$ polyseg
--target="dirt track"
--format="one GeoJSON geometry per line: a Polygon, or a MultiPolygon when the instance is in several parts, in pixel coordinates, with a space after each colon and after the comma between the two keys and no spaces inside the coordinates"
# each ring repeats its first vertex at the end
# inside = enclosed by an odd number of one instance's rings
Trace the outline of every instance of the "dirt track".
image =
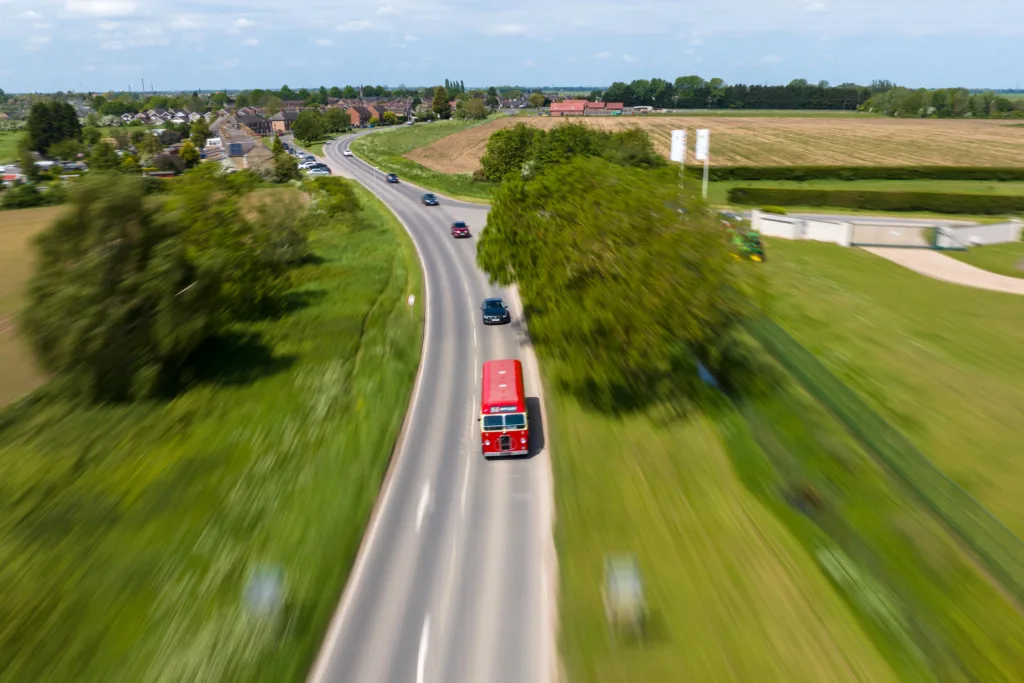
{"type": "Polygon", "coordinates": [[[887,248],[863,248],[867,251],[928,277],[953,283],[993,291],[1024,295],[1024,279],[1008,277],[977,268],[928,249],[887,248]]]}
{"type": "Polygon", "coordinates": [[[546,129],[567,121],[581,121],[609,132],[638,125],[647,130],[657,150],[667,157],[669,152],[671,130],[703,128],[711,129],[711,163],[718,165],[793,165],[797,164],[874,165],[949,165],[1024,166],[1024,129],[994,120],[949,120],[874,118],[728,117],[631,117],[583,117],[570,119],[555,117],[514,117],[502,118],[446,137],[407,154],[408,158],[434,170],[445,173],[470,173],[477,169],[491,132],[521,123],[546,129]]]}

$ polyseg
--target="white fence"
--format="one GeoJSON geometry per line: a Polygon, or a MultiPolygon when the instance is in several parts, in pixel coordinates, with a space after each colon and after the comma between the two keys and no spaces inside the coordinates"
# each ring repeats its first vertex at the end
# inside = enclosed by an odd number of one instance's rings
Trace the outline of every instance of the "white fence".
{"type": "Polygon", "coordinates": [[[829,221],[813,219],[804,219],[752,210],[751,215],[752,229],[765,236],[796,240],[803,239],[834,243],[844,246],[910,247],[915,248],[960,249],[975,245],[1007,243],[1020,241],[1024,224],[1016,219],[1006,223],[984,225],[944,226],[939,229],[935,246],[931,242],[931,232],[935,227],[880,222],[862,223],[854,221],[829,221]]]}
{"type": "Polygon", "coordinates": [[[1016,219],[1009,222],[996,224],[962,226],[945,228],[941,231],[936,244],[941,248],[952,248],[1016,242],[1020,241],[1024,223],[1016,219]]]}

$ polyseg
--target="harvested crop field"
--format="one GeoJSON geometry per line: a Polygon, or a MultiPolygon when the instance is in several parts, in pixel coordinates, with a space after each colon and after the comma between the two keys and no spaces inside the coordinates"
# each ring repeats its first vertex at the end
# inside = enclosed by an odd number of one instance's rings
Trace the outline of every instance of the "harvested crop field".
{"type": "Polygon", "coordinates": [[[660,117],[590,117],[582,118],[514,117],[500,119],[453,134],[407,154],[408,158],[433,170],[445,173],[471,173],[478,168],[490,134],[499,129],[522,123],[547,129],[567,121],[579,121],[610,131],[638,126],[648,131],[658,151],[668,157],[671,129],[689,128],[692,141],[694,128],[711,128],[711,163],[717,165],[916,165],[1024,166],[1024,128],[1002,125],[998,121],[932,120],[814,118],[660,117]]]}

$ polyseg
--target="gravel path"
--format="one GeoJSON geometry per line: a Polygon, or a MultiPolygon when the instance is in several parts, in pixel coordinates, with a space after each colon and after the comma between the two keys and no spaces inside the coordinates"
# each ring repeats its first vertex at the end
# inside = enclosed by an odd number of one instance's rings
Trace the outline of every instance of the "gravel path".
{"type": "Polygon", "coordinates": [[[931,250],[925,249],[895,248],[865,248],[865,250],[923,275],[936,279],[958,284],[993,291],[1024,295],[1024,279],[1005,276],[980,269],[931,250]]]}

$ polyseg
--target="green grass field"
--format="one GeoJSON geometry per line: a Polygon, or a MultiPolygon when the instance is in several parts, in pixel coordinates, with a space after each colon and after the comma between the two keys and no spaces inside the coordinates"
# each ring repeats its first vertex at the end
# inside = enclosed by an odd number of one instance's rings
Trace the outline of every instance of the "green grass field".
{"type": "Polygon", "coordinates": [[[20,138],[24,133],[23,131],[0,131],[0,164],[15,162],[18,158],[17,145],[20,138]]]}
{"type": "Polygon", "coordinates": [[[999,274],[1013,277],[1024,278],[1024,242],[1000,244],[972,248],[966,252],[950,252],[949,255],[956,259],[977,267],[999,274]]]}
{"type": "Polygon", "coordinates": [[[0,384],[0,407],[40,386],[45,380],[44,374],[38,369],[26,342],[17,335],[16,314],[22,304],[25,285],[32,271],[35,255],[32,238],[53,222],[62,211],[61,207],[37,208],[3,211],[0,233],[0,376],[3,380],[0,384]]]}
{"type": "Polygon", "coordinates": [[[493,184],[473,181],[470,175],[452,175],[436,172],[404,157],[408,152],[436,141],[441,138],[485,122],[448,120],[397,127],[361,137],[350,145],[355,154],[387,173],[396,173],[400,178],[452,197],[474,202],[487,202],[493,184]]]}
{"type": "Polygon", "coordinates": [[[559,551],[561,650],[569,681],[756,681],[760,683],[899,680],[852,610],[786,526],[740,480],[712,419],[704,416],[664,425],[643,417],[616,420],[584,411],[575,401],[548,390],[547,398],[556,502],[556,544],[559,551]],[[643,647],[609,638],[601,597],[604,554],[634,552],[640,565],[652,615],[649,638],[643,647]]]}
{"type": "MultiPolygon", "coordinates": [[[[832,180],[813,180],[805,181],[731,181],[709,182],[708,199],[713,204],[726,204],[728,191],[734,187],[763,187],[789,189],[871,191],[891,191],[1014,195],[1024,195],[1024,182],[965,181],[917,180],[866,180],[854,181],[832,180]]],[[[686,178],[693,187],[698,187],[701,180],[686,178]]]]}
{"type": "Polygon", "coordinates": [[[170,402],[78,408],[53,399],[17,404],[0,416],[0,501],[0,558],[0,646],[3,680],[45,683],[131,681],[298,682],[304,680],[350,568],[407,405],[420,354],[423,310],[405,304],[410,292],[422,299],[422,280],[413,246],[395,218],[364,190],[358,190],[365,204],[363,230],[337,226],[314,234],[314,249],[322,260],[298,270],[297,308],[281,319],[243,326],[213,359],[208,379],[170,402]],[[243,608],[243,590],[251,571],[272,565],[284,572],[284,610],[274,618],[258,619],[243,608]]]}
{"type": "Polygon", "coordinates": [[[943,471],[1004,522],[1017,536],[1024,535],[1024,462],[1010,455],[1020,451],[1020,435],[1024,430],[1024,406],[1019,397],[1024,382],[1024,297],[984,291],[925,278],[863,251],[824,244],[768,239],[766,271],[772,288],[771,316],[911,441],[943,471]]]}

